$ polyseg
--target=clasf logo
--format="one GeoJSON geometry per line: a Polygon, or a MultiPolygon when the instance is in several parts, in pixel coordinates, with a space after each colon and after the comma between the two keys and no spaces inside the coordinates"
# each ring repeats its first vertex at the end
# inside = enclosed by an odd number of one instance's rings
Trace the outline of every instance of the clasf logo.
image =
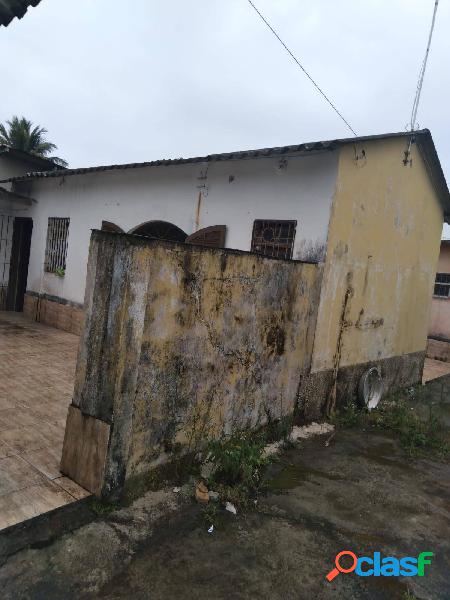
{"type": "Polygon", "coordinates": [[[366,556],[358,557],[351,551],[345,550],[338,553],[335,559],[335,567],[326,576],[327,581],[331,581],[340,573],[349,573],[354,572],[359,576],[367,577],[372,576],[418,576],[423,577],[425,573],[425,566],[431,564],[431,559],[434,555],[433,552],[422,552],[416,557],[409,556],[398,559],[392,556],[382,557],[380,552],[374,552],[372,557],[366,556]],[[341,566],[341,559],[346,556],[350,557],[351,561],[350,566],[341,566]]]}

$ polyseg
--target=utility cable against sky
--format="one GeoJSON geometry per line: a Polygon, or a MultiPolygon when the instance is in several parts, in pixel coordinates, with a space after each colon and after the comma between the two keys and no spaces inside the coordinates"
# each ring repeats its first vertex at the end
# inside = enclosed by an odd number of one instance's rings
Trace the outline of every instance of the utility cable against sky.
{"type": "Polygon", "coordinates": [[[416,124],[416,118],[421,94],[425,72],[433,34],[435,24],[436,16],[439,0],[435,0],[433,15],[431,25],[427,46],[425,54],[420,71],[419,76],[416,92],[411,113],[410,128],[411,131],[414,131],[416,124]]]}
{"type": "Polygon", "coordinates": [[[353,135],[358,136],[354,130],[349,123],[343,116],[306,70],[286,44],[283,41],[278,34],[262,14],[251,0],[247,0],[252,7],[270,30],[282,45],[291,57],[300,68],[303,72],[308,78],[314,86],[349,129],[353,135]]]}

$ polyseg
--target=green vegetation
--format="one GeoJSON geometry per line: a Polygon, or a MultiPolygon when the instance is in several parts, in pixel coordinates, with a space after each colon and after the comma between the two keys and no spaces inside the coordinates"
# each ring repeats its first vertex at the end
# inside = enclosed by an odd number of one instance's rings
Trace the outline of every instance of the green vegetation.
{"type": "Polygon", "coordinates": [[[6,121],[6,126],[0,123],[0,143],[11,147],[15,149],[24,151],[51,160],[58,165],[66,167],[68,163],[63,159],[50,155],[57,147],[54,143],[50,142],[45,139],[47,132],[45,128],[33,125],[32,121],[28,120],[24,117],[13,116],[11,120],[6,121]]]}
{"type": "Polygon", "coordinates": [[[218,527],[220,523],[220,517],[219,508],[217,503],[210,502],[202,509],[201,514],[203,519],[208,526],[213,525],[214,527],[218,527]]]}
{"type": "Polygon", "coordinates": [[[261,484],[262,473],[269,460],[264,454],[266,440],[263,435],[250,432],[239,432],[234,435],[210,442],[208,446],[207,459],[214,466],[208,481],[208,488],[219,492],[221,501],[228,501],[242,508],[249,507],[261,484]]]}
{"type": "Polygon", "coordinates": [[[432,405],[429,405],[429,416],[425,419],[420,417],[414,408],[409,405],[405,394],[400,393],[391,397],[381,404],[379,408],[369,413],[363,409],[359,409],[352,403],[347,404],[335,417],[335,424],[339,427],[364,427],[368,429],[375,429],[388,430],[397,434],[405,450],[412,456],[427,454],[432,454],[442,457],[446,456],[450,451],[449,438],[449,432],[436,417],[433,413],[432,405]]]}
{"type": "Polygon", "coordinates": [[[262,468],[267,464],[267,460],[263,455],[264,448],[266,442],[264,437],[260,435],[255,435],[250,432],[238,432],[232,436],[223,438],[219,440],[212,440],[208,446],[208,459],[214,466],[213,474],[212,476],[215,483],[222,483],[228,485],[244,485],[251,490],[258,487],[260,480],[262,468]]]}

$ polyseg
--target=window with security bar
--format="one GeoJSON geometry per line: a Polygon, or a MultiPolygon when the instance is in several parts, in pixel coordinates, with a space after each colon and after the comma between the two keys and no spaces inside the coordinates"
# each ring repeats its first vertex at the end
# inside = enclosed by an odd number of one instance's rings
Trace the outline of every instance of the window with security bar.
{"type": "Polygon", "coordinates": [[[70,218],[61,218],[49,217],[48,222],[47,237],[45,257],[45,271],[53,273],[57,273],[66,270],[66,260],[70,218]]]}
{"type": "Polygon", "coordinates": [[[297,221],[293,220],[254,220],[251,248],[251,251],[272,257],[287,259],[292,259],[294,242],[296,231],[297,221]]]}
{"type": "Polygon", "coordinates": [[[442,273],[437,273],[435,282],[434,291],[434,296],[445,298],[450,298],[450,274],[442,273]]]}

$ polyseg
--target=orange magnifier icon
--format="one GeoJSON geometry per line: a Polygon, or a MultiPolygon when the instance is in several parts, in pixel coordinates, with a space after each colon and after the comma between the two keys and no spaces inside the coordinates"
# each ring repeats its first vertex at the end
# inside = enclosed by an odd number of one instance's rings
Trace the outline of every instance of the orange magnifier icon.
{"type": "Polygon", "coordinates": [[[330,582],[340,573],[349,573],[355,570],[358,561],[357,556],[353,552],[346,550],[340,552],[336,555],[335,562],[335,567],[326,575],[326,579],[330,582]],[[340,565],[340,561],[341,557],[347,555],[351,557],[354,563],[349,568],[345,568],[340,565]]]}

